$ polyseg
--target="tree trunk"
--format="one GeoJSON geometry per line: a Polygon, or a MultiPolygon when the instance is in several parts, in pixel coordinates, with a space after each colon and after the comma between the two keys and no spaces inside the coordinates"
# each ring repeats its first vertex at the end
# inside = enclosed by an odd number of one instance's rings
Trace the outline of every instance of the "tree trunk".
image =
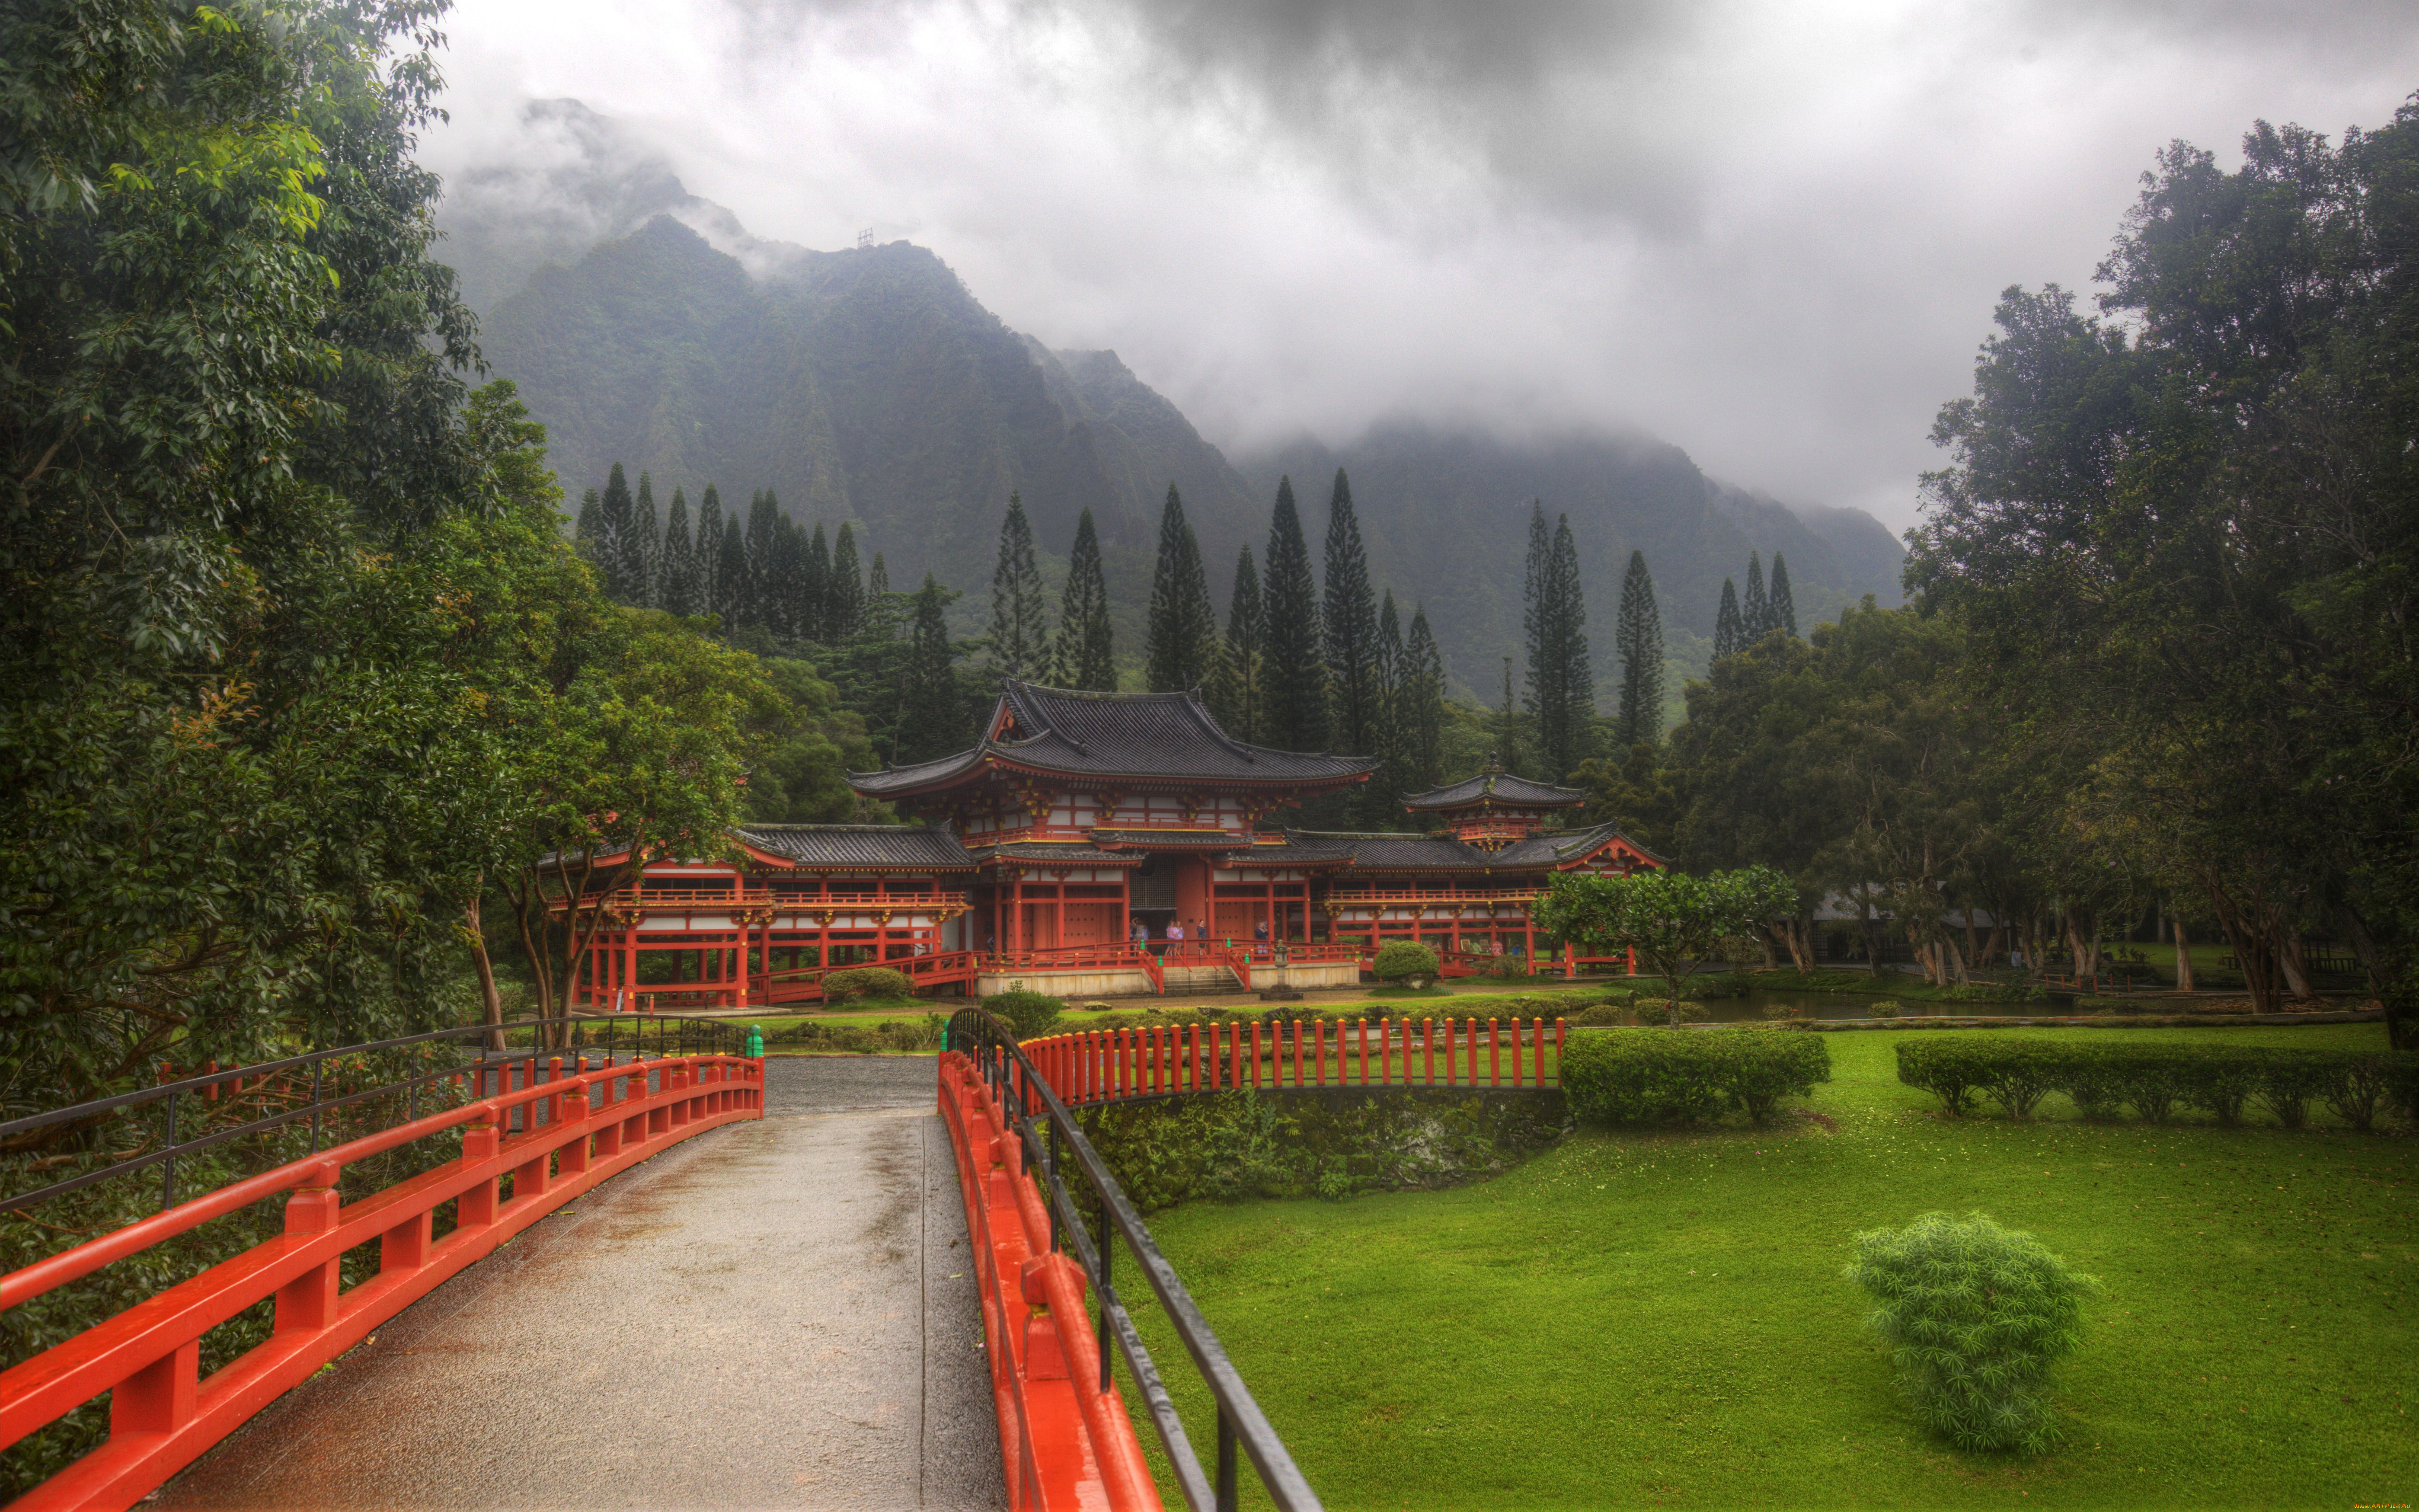
{"type": "MultiPolygon", "coordinates": [[[[1951,936],[1945,936],[1941,944],[1958,985],[1970,985],[1970,977],[1965,958],[1959,949],[1955,938],[1951,936]]],[[[1971,926],[1969,915],[1968,931],[1970,939],[1971,926]]],[[[1949,985],[1944,980],[1943,985],[1949,985]]]]}
{"type": "MultiPolygon", "coordinates": [[[[503,1011],[488,952],[485,944],[481,917],[482,898],[480,891],[474,890],[465,906],[465,925],[482,996],[484,1024],[500,1026],[503,1020],[503,1011]]],[[[488,1049],[501,1050],[505,1047],[501,1030],[497,1028],[485,1037],[488,1049]]]]}
{"type": "Polygon", "coordinates": [[[1964,907],[1964,943],[1963,955],[1958,962],[1958,975],[1961,981],[1970,980],[1967,968],[1969,963],[1980,961],[1977,931],[1973,918],[1973,905],[1969,900],[1964,907]]]}
{"type": "Polygon", "coordinates": [[[2338,928],[2360,963],[2366,980],[2368,992],[2373,995],[2382,995],[2385,974],[2380,968],[2379,952],[2375,939],[2358,910],[2346,903],[2335,905],[2332,911],[2338,928]]]}
{"type": "Polygon", "coordinates": [[[2191,958],[2186,928],[2180,915],[2171,916],[2169,922],[2175,943],[2177,984],[2180,991],[2190,992],[2196,990],[2193,962],[2191,958]]]}
{"type": "Polygon", "coordinates": [[[2288,991],[2297,1001],[2311,1002],[2316,995],[2310,984],[2303,958],[2303,940],[2298,931],[2288,929],[2281,933],[2277,942],[2276,958],[2288,991]]]}

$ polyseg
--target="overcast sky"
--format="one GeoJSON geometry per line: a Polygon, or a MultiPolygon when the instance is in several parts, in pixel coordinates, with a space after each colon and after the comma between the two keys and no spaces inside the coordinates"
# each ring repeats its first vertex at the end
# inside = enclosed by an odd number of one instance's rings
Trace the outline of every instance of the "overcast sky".
{"type": "Polygon", "coordinates": [[[1399,413],[1504,428],[1635,427],[1686,446],[1709,473],[1798,502],[1853,504],[1907,525],[1936,407],[1964,390],[1997,290],[2013,282],[2086,285],[2158,147],[2183,136],[2235,161],[2240,131],[2258,116],[2328,131],[2382,122],[2419,83],[2419,6],[2103,3],[1798,5],[1242,0],[822,3],[800,0],[460,0],[449,25],[452,127],[428,145],[442,171],[510,156],[524,100],[571,96],[621,121],[757,236],[840,248],[864,229],[935,249],[1005,320],[1057,347],[1112,347],[1224,446],[1247,447],[1306,428],[1338,444],[1372,420],[1399,413]]]}

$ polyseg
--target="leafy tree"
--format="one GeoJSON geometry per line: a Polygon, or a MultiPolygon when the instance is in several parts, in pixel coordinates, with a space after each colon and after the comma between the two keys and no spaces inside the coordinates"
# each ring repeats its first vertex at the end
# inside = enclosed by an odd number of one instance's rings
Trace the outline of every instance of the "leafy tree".
{"type": "Polygon", "coordinates": [[[1663,694],[1663,638],[1653,581],[1641,550],[1633,550],[1625,578],[1616,629],[1616,649],[1621,661],[1621,685],[1614,739],[1624,748],[1657,743],[1661,735],[1663,694]]]}
{"type": "Polygon", "coordinates": [[[901,690],[901,708],[893,760],[903,763],[932,759],[964,748],[970,741],[963,701],[955,675],[957,650],[948,634],[944,611],[953,597],[928,572],[915,599],[909,646],[901,690]]]}
{"type": "Polygon", "coordinates": [[[1203,686],[1212,670],[1217,651],[1217,628],[1196,538],[1187,522],[1177,488],[1171,484],[1164,505],[1146,631],[1146,675],[1152,691],[1180,691],[1203,686]]]}
{"type": "Polygon", "coordinates": [[[764,752],[750,769],[744,795],[747,818],[759,823],[834,823],[848,821],[855,812],[858,798],[847,782],[847,772],[871,768],[877,764],[861,717],[841,706],[839,689],[806,661],[776,657],[763,660],[762,671],[771,698],[761,702],[752,721],[764,733],[764,752]]]}
{"type": "Polygon", "coordinates": [[[1776,550],[1767,594],[1767,614],[1772,626],[1795,639],[1799,632],[1788,571],[1783,555],[1776,550]]]}
{"type": "MultiPolygon", "coordinates": [[[[1753,934],[1766,919],[1794,910],[1795,891],[1787,878],[1770,868],[1757,866],[1699,877],[1666,870],[1641,871],[1626,876],[1579,872],[1557,873],[1537,907],[1536,923],[1555,936],[1585,944],[1593,954],[1635,949],[1640,961],[1663,979],[1674,1001],[1682,984],[1722,938],[1753,934]]],[[[1668,1021],[1678,1028],[1681,1017],[1674,1012],[1668,1021]]]]}
{"type": "Polygon", "coordinates": [[[674,615],[684,617],[700,611],[699,583],[689,527],[688,508],[683,488],[675,487],[661,548],[658,607],[674,615]]]}
{"type": "Polygon", "coordinates": [[[1104,691],[1116,688],[1112,629],[1101,550],[1090,509],[1081,514],[1072,548],[1055,651],[1057,682],[1068,688],[1104,691]]]}
{"type": "Polygon", "coordinates": [[[1380,699],[1376,660],[1377,611],[1346,471],[1339,468],[1333,484],[1324,551],[1325,580],[1320,621],[1331,687],[1333,738],[1353,754],[1375,754],[1379,740],[1380,699]]]}
{"type": "Polygon", "coordinates": [[[1745,623],[1733,579],[1725,577],[1717,617],[1713,654],[1715,661],[1737,654],[1747,644],[1745,623]]]}
{"type": "Polygon", "coordinates": [[[1291,750],[1322,751],[1330,745],[1328,685],[1317,590],[1288,476],[1281,479],[1272,509],[1264,588],[1267,632],[1267,742],[1273,748],[1291,750]]]}
{"type": "Polygon", "coordinates": [[[1443,780],[1442,729],[1444,717],[1444,676],[1441,657],[1423,607],[1415,605],[1406,646],[1400,697],[1412,769],[1412,788],[1422,791],[1443,780]]]}
{"type": "Polygon", "coordinates": [[[1002,529],[999,553],[992,582],[993,599],[990,662],[994,676],[1021,679],[1042,677],[1050,656],[1041,578],[1036,560],[1032,532],[1018,494],[1012,492],[1002,529]]]}
{"type": "Polygon", "coordinates": [[[1759,641],[1773,626],[1772,613],[1759,555],[1751,550],[1741,610],[1741,633],[1746,643],[1759,641]]]}
{"type": "Polygon", "coordinates": [[[1211,686],[1211,706],[1223,728],[1235,739],[1257,744],[1262,738],[1265,629],[1259,580],[1248,544],[1240,548],[1232,584],[1224,652],[1211,686]]]}
{"type": "Polygon", "coordinates": [[[858,550],[851,523],[842,520],[834,541],[829,577],[825,591],[823,634],[827,640],[844,640],[858,635],[864,626],[867,604],[858,550]]]}

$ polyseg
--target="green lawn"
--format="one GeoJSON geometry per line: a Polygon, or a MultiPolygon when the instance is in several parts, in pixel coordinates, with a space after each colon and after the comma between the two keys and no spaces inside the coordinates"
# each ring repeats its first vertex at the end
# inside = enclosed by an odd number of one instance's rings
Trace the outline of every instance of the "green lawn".
{"type": "MultiPolygon", "coordinates": [[[[2419,1502],[2419,1386],[2411,1369],[2419,1335],[2419,1138],[2332,1131],[2079,1123],[2066,1111],[2036,1124],[1936,1119],[1931,1099],[1895,1082],[1891,1031],[1826,1036],[1836,1069],[1810,1104],[1838,1125],[1662,1134],[1582,1134],[1496,1180],[1449,1192],[1178,1209],[1152,1217],[1153,1230],[1328,1506],[1385,1508],[1797,1505],[2062,1507],[2350,1505],[2419,1502]],[[2107,1285],[2061,1378],[2062,1448],[2033,1462],[1959,1454],[1917,1430],[1893,1392],[1888,1357],[1862,1334],[1863,1294],[1840,1277],[1853,1233],[1936,1209],[1979,1210],[2028,1230],[2107,1285]]],[[[2267,1029],[1988,1031],[2177,1037],[2319,1047],[2376,1044],[2382,1029],[2365,1025],[2267,1029]]],[[[1142,1320],[1205,1459],[1215,1443],[1204,1396],[1156,1312],[1142,1320]]]]}

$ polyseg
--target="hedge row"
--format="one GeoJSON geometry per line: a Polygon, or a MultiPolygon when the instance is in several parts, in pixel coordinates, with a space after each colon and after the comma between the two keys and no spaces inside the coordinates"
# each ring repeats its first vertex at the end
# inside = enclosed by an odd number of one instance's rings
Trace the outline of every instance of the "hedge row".
{"type": "Polygon", "coordinates": [[[2055,1041],[1978,1035],[1902,1041],[1896,1049],[1901,1082],[1934,1093],[1951,1116],[1963,1116],[1988,1096],[2011,1118],[2027,1118],[2048,1093],[2063,1092],[2086,1117],[2117,1117],[2125,1109],[2146,1121],[2165,1122],[2180,1108],[2201,1109],[2228,1125],[2239,1122],[2246,1107],[2262,1106],[2288,1129],[2304,1127],[2313,1104],[2323,1104],[2357,1130],[2368,1131],[2386,1107],[2398,1106],[2407,1117],[2419,1117],[2419,1056],[2383,1052],[2273,1049],[2244,1046],[2055,1041]]]}
{"type": "Polygon", "coordinates": [[[1769,1120],[1782,1096],[1807,1094],[1816,1083],[1831,1080],[1827,1043],[1820,1038],[1749,1027],[1676,1032],[1668,1028],[1593,1032],[1576,1036],[1565,1045],[1560,1060],[1562,1085],[1569,1108],[1580,1119],[1604,1123],[1684,1123],[1712,1119],[1735,1106],[1759,1124],[1769,1120]]]}

